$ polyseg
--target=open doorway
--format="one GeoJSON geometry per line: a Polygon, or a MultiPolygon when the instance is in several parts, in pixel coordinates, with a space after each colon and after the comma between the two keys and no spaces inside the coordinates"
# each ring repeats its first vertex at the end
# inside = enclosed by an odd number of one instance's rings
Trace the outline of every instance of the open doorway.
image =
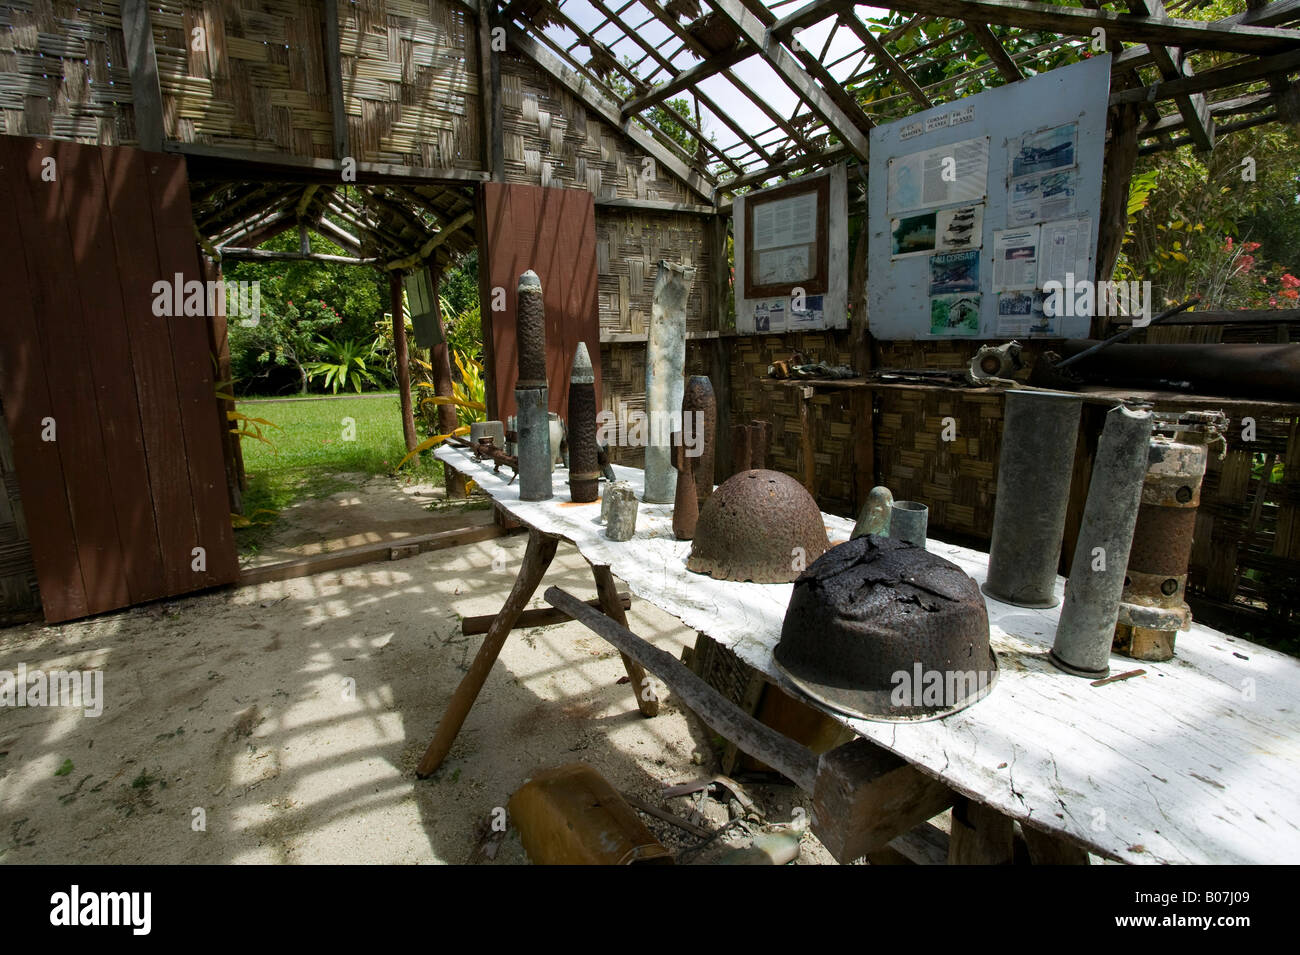
{"type": "Polygon", "coordinates": [[[191,187],[195,223],[204,249],[227,292],[242,296],[224,317],[217,372],[231,425],[227,449],[233,473],[228,476],[241,567],[246,569],[368,546],[389,545],[454,528],[492,523],[489,505],[453,483],[449,495],[444,470],[427,455],[411,452],[430,437],[451,432],[484,417],[472,185],[422,182],[342,183],[222,178],[198,172],[191,187]]]}

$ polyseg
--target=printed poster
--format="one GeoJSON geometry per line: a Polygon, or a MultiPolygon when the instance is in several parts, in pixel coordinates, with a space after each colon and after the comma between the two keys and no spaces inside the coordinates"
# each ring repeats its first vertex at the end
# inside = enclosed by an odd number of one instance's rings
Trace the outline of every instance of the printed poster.
{"type": "Polygon", "coordinates": [[[1016,179],[1030,175],[1041,174],[1054,170],[1071,167],[1076,164],[1077,122],[1036,131],[1013,140],[1011,151],[1011,178],[1016,179]]]}
{"type": "Polygon", "coordinates": [[[1009,198],[1008,225],[1015,226],[1063,218],[1075,212],[1079,173],[1076,168],[1032,176],[1013,181],[1009,198]]]}
{"type": "Polygon", "coordinates": [[[995,331],[998,336],[1016,337],[1036,334],[1045,335],[1055,333],[1054,318],[1047,316],[1045,309],[1046,294],[1039,289],[999,293],[995,331]]]}
{"type": "Polygon", "coordinates": [[[993,231],[993,249],[994,263],[993,286],[996,290],[1019,289],[1032,289],[1037,287],[1040,234],[1040,227],[1036,225],[1020,229],[993,231]]]}
{"type": "Polygon", "coordinates": [[[1092,279],[1088,264],[1091,233],[1089,218],[1084,217],[1065,221],[1046,223],[1041,226],[1041,259],[1039,268],[1038,287],[1042,288],[1050,281],[1067,282],[1067,275],[1073,275],[1076,281],[1092,279]]]}
{"type": "Polygon", "coordinates": [[[982,247],[983,218],[984,204],[975,204],[936,211],[937,250],[954,250],[977,249],[982,247]]]}
{"type": "Polygon", "coordinates": [[[899,257],[933,252],[936,246],[936,212],[929,212],[892,220],[891,227],[891,257],[899,257]]]}
{"type": "Polygon", "coordinates": [[[887,208],[890,215],[931,207],[984,199],[986,194],[988,161],[988,137],[973,139],[933,148],[889,160],[889,167],[887,208]]]}
{"type": "Polygon", "coordinates": [[[786,332],[786,312],[787,300],[783,298],[757,300],[754,305],[754,312],[755,332],[762,333],[786,332]]]}
{"type": "Polygon", "coordinates": [[[797,330],[820,329],[825,327],[824,316],[824,295],[805,296],[802,309],[795,308],[794,301],[791,301],[788,326],[791,331],[797,330]]]}
{"type": "Polygon", "coordinates": [[[933,296],[951,293],[979,291],[979,276],[980,254],[977,250],[964,252],[944,253],[932,256],[929,261],[930,269],[929,294],[933,296]]]}
{"type": "Polygon", "coordinates": [[[956,293],[937,295],[930,297],[930,334],[935,335],[953,336],[958,335],[977,335],[979,331],[979,322],[981,299],[980,293],[956,293]]]}

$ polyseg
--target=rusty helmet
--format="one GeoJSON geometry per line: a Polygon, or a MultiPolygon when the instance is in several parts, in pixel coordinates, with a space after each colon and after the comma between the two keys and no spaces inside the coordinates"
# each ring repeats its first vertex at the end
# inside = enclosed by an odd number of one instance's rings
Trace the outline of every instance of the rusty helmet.
{"type": "Polygon", "coordinates": [[[997,675],[997,662],[990,648],[988,614],[977,583],[955,564],[912,543],[868,534],[835,547],[807,568],[795,584],[774,658],[779,668],[805,695],[841,713],[871,720],[896,721],[934,719],[964,708],[990,692],[997,675]]]}
{"type": "Polygon", "coordinates": [[[781,583],[793,581],[806,566],[827,551],[828,541],[820,510],[810,493],[791,477],[773,470],[751,469],[732,476],[715,490],[701,510],[687,566],[690,570],[724,580],[781,583]]]}

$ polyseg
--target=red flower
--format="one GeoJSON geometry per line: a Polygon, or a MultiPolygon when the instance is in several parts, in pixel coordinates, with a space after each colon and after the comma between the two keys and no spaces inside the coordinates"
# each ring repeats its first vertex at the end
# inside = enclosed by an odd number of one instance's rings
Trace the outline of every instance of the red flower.
{"type": "Polygon", "coordinates": [[[1233,240],[1231,236],[1226,236],[1225,249],[1230,251],[1233,247],[1233,240]]]}
{"type": "Polygon", "coordinates": [[[1284,273],[1280,280],[1282,285],[1287,288],[1300,288],[1300,279],[1288,273],[1284,273]]]}
{"type": "Polygon", "coordinates": [[[1295,299],[1300,298],[1300,291],[1294,288],[1285,288],[1280,291],[1280,294],[1289,299],[1295,299]]]}
{"type": "Polygon", "coordinates": [[[1242,272],[1248,272],[1252,269],[1256,259],[1250,255],[1241,255],[1238,260],[1237,271],[1242,272]]]}
{"type": "Polygon", "coordinates": [[[1242,244],[1243,251],[1250,253],[1260,248],[1260,243],[1256,242],[1246,242],[1242,244]]]}

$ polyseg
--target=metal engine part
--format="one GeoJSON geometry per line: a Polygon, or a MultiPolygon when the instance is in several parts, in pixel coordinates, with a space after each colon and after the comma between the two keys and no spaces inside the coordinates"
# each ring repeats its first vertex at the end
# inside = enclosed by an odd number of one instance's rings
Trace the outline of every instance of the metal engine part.
{"type": "Polygon", "coordinates": [[[1192,614],[1185,600],[1188,567],[1202,481],[1206,470],[1210,442],[1219,440],[1226,425],[1226,415],[1217,412],[1190,412],[1182,415],[1156,414],[1155,432],[1151,438],[1148,462],[1113,642],[1114,651],[1140,660],[1161,661],[1173,658],[1176,632],[1190,628],[1192,614]]]}
{"type": "Polygon", "coordinates": [[[963,708],[991,692],[998,666],[991,649],[986,608],[976,582],[952,562],[900,540],[868,534],[835,547],[810,566],[796,582],[774,656],[777,664],[804,694],[840,712],[872,720],[895,721],[933,719],[963,708]]]}
{"type": "Polygon", "coordinates": [[[970,374],[975,380],[992,379],[1007,379],[1024,366],[1021,360],[1021,345],[1015,340],[999,346],[982,345],[973,357],[970,364],[970,374]]]}
{"type": "Polygon", "coordinates": [[[829,545],[820,510],[809,492],[793,478],[776,471],[756,469],[738,473],[718,487],[700,512],[687,568],[718,579],[762,583],[783,583],[795,580],[801,571],[825,552],[829,545]]]}

